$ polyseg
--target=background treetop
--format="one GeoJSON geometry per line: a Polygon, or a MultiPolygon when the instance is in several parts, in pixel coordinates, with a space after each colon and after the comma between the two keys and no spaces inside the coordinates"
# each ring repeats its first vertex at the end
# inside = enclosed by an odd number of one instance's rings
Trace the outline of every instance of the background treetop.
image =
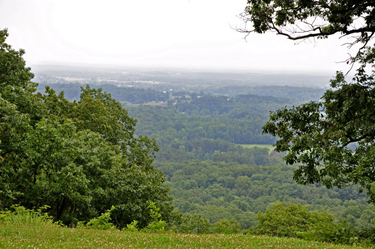
{"type": "Polygon", "coordinates": [[[356,44],[360,45],[357,54],[348,58],[347,62],[350,63],[358,62],[362,65],[374,62],[374,49],[369,43],[374,36],[375,28],[375,1],[371,0],[266,0],[248,0],[245,10],[240,16],[246,24],[251,23],[251,28],[238,29],[238,31],[246,33],[264,33],[268,31],[273,31],[292,40],[301,40],[309,38],[324,38],[336,34],[340,34],[344,37],[350,37],[353,39],[347,44],[350,48],[356,44]]]}

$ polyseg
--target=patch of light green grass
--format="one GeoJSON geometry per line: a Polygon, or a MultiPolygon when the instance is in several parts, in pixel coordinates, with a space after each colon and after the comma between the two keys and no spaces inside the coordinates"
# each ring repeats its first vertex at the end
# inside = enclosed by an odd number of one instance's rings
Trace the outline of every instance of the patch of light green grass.
{"type": "Polygon", "coordinates": [[[57,225],[39,226],[34,226],[31,224],[26,224],[22,225],[18,224],[0,223],[0,248],[363,248],[361,247],[337,245],[312,241],[306,241],[298,239],[272,237],[237,234],[230,235],[210,234],[204,235],[186,234],[162,233],[127,232],[115,230],[99,230],[80,228],[64,228],[57,225]]]}
{"type": "Polygon", "coordinates": [[[271,153],[274,149],[274,146],[270,144],[238,144],[241,146],[245,148],[251,148],[249,149],[257,147],[258,148],[265,148],[269,150],[271,153]]]}

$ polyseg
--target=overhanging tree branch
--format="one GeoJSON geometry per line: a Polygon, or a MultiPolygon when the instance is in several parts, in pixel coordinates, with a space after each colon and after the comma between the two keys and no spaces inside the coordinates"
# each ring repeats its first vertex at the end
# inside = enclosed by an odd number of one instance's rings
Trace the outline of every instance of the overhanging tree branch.
{"type": "Polygon", "coordinates": [[[268,0],[248,0],[247,5],[244,12],[239,15],[245,25],[244,28],[235,28],[239,32],[248,34],[245,37],[252,33],[264,33],[268,31],[274,31],[279,35],[284,36],[291,40],[302,40],[312,38],[327,38],[335,34],[342,34],[340,38],[354,35],[354,41],[349,43],[351,48],[357,44],[361,45],[355,56],[351,56],[346,62],[353,63],[358,62],[363,66],[367,60],[362,51],[369,49],[369,42],[373,39],[375,31],[375,0],[360,0],[356,1],[350,0],[334,0],[302,1],[292,0],[288,1],[268,0]],[[246,25],[250,23],[252,28],[248,29],[246,25]]]}

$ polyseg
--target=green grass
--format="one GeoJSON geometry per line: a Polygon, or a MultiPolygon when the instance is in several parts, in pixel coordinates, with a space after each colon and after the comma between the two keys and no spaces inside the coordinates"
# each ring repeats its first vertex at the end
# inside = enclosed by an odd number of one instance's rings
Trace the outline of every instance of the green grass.
{"type": "Polygon", "coordinates": [[[120,102],[122,106],[126,108],[127,107],[137,107],[140,105],[138,104],[132,104],[131,102],[123,101],[118,101],[120,102]]]}
{"type": "Polygon", "coordinates": [[[22,224],[12,224],[0,223],[0,248],[360,248],[362,247],[346,246],[287,238],[280,238],[264,236],[258,236],[238,234],[232,235],[203,235],[163,233],[159,234],[155,233],[126,232],[115,230],[97,230],[81,228],[63,228],[53,224],[40,225],[22,224]]]}
{"type": "Polygon", "coordinates": [[[241,146],[245,148],[256,148],[254,147],[263,148],[269,149],[270,152],[274,150],[274,146],[269,144],[238,144],[241,146]]]}

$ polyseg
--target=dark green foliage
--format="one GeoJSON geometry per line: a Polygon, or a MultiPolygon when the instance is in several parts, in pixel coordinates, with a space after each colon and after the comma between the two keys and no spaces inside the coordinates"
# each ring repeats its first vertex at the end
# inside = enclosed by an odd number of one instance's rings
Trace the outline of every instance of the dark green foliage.
{"type": "Polygon", "coordinates": [[[230,220],[235,218],[242,228],[254,227],[257,223],[255,217],[257,212],[263,212],[275,202],[286,201],[294,203],[308,204],[310,210],[326,210],[335,216],[337,220],[347,219],[347,225],[355,226],[359,230],[372,227],[371,221],[375,216],[372,206],[368,205],[365,193],[358,195],[358,187],[340,189],[336,188],[329,190],[319,184],[305,186],[299,185],[292,180],[295,167],[286,165],[280,162],[281,159],[274,156],[269,156],[270,160],[279,160],[279,164],[275,162],[270,165],[262,166],[220,162],[220,163],[194,161],[190,162],[155,162],[155,166],[163,171],[168,179],[167,184],[171,187],[175,205],[183,214],[202,214],[204,218],[208,218],[211,223],[215,223],[223,219],[230,220]]]}
{"type": "MultiPolygon", "coordinates": [[[[369,203],[375,203],[374,172],[375,133],[374,126],[374,72],[368,73],[374,65],[375,59],[375,51],[374,46],[371,42],[375,32],[375,22],[374,1],[361,0],[309,1],[248,0],[245,11],[242,16],[245,22],[251,22],[253,29],[240,31],[249,33],[253,32],[262,33],[269,31],[274,31],[293,40],[305,39],[313,37],[326,38],[336,33],[354,38],[348,47],[358,45],[357,53],[348,59],[347,63],[358,63],[359,67],[352,81],[347,82],[343,73],[337,71],[335,79],[331,80],[331,89],[326,91],[319,102],[310,102],[296,107],[280,109],[270,114],[270,119],[263,127],[263,132],[278,137],[275,150],[279,152],[286,152],[285,161],[289,164],[298,164],[293,177],[298,183],[307,184],[322,184],[329,188],[335,186],[341,188],[359,184],[359,192],[365,191],[369,198],[369,203]]],[[[343,238],[348,238],[346,229],[337,229],[344,232],[343,238]]],[[[348,216],[349,220],[353,221],[353,216],[348,216]]],[[[341,240],[340,235],[336,235],[337,240],[341,240]]]]}
{"type": "MultiPolygon", "coordinates": [[[[326,90],[322,88],[298,87],[287,85],[279,86],[275,85],[271,86],[252,86],[240,85],[242,86],[229,85],[217,89],[211,90],[216,94],[234,96],[238,95],[242,95],[246,92],[249,96],[254,95],[263,96],[267,96],[267,98],[271,96],[283,99],[287,102],[291,101],[304,102],[314,100],[318,100],[326,90]]],[[[295,80],[304,85],[309,85],[305,78],[299,78],[298,75],[294,75],[289,81],[285,80],[288,84],[292,84],[292,79],[295,80]]],[[[265,75],[262,77],[275,77],[274,81],[277,83],[282,80],[282,76],[277,77],[272,75],[265,75]]],[[[321,76],[314,75],[307,79],[313,81],[319,81],[321,76]]]]}
{"type": "Polygon", "coordinates": [[[220,139],[215,140],[203,138],[184,142],[176,139],[167,147],[161,147],[161,149],[157,155],[156,161],[165,161],[176,162],[197,160],[217,162],[235,162],[241,164],[250,164],[265,165],[269,164],[269,150],[265,148],[244,148],[243,146],[235,145],[220,139]]]}
{"type": "Polygon", "coordinates": [[[139,88],[131,87],[117,87],[113,85],[104,85],[100,87],[107,92],[110,92],[113,98],[120,102],[124,101],[129,102],[135,104],[140,104],[154,101],[156,102],[163,101],[163,102],[168,100],[169,96],[169,94],[154,90],[148,89],[139,88]]]}
{"type": "MultiPolygon", "coordinates": [[[[125,87],[117,86],[110,84],[89,84],[92,86],[97,86],[101,88],[105,92],[111,93],[112,98],[116,99],[119,102],[126,102],[134,104],[141,104],[150,102],[155,101],[167,101],[169,96],[168,93],[163,93],[163,92],[150,89],[146,89],[134,87],[125,87]]],[[[39,92],[44,92],[44,88],[47,86],[51,86],[57,92],[63,91],[66,98],[70,100],[80,100],[80,87],[85,86],[81,83],[77,83],[73,84],[69,83],[59,84],[50,84],[46,82],[42,84],[39,84],[38,89],[39,92]]]]}
{"type": "Polygon", "coordinates": [[[362,241],[367,242],[371,244],[375,244],[375,227],[373,226],[374,227],[362,229],[358,234],[359,240],[362,241]]]}
{"type": "Polygon", "coordinates": [[[301,163],[300,167],[295,171],[294,178],[299,183],[308,184],[321,182],[329,188],[333,186],[342,187],[355,184],[359,185],[361,191],[366,190],[371,202],[375,202],[374,175],[374,139],[375,135],[374,128],[374,102],[373,77],[365,75],[363,71],[359,71],[352,83],[347,83],[342,74],[338,73],[336,79],[331,81],[332,89],[326,92],[319,103],[312,102],[289,109],[285,108],[272,113],[269,122],[263,127],[264,131],[280,138],[276,143],[276,151],[287,151],[285,159],[288,164],[301,163]]]}
{"type": "Polygon", "coordinates": [[[245,95],[237,95],[231,98],[224,96],[214,96],[206,95],[199,98],[193,99],[190,101],[177,101],[175,108],[180,112],[190,115],[209,116],[213,117],[224,114],[231,114],[230,117],[241,114],[244,116],[249,115],[253,115],[262,116],[262,114],[266,114],[269,110],[286,103],[292,103],[291,99],[276,97],[255,95],[251,94],[245,95]]]}
{"type": "Polygon", "coordinates": [[[210,227],[211,229],[211,226],[208,219],[203,218],[202,215],[198,214],[187,214],[182,217],[179,218],[177,224],[176,224],[171,228],[175,231],[180,233],[199,234],[204,234],[209,233],[211,232],[210,227]]]}
{"type": "Polygon", "coordinates": [[[237,96],[238,100],[230,100],[228,104],[227,97],[206,97],[189,102],[184,102],[173,107],[140,106],[135,108],[129,108],[130,115],[137,118],[139,121],[137,125],[137,133],[147,135],[153,137],[158,141],[158,145],[162,148],[168,147],[170,145],[177,149],[182,145],[189,151],[193,145],[189,146],[186,142],[208,138],[216,140],[219,139],[229,142],[239,144],[270,144],[274,142],[274,138],[270,136],[265,136],[261,134],[261,128],[268,118],[269,110],[275,110],[281,106],[285,105],[285,100],[272,97],[262,97],[250,95],[248,96],[237,96]],[[180,111],[173,110],[175,108],[180,111]]]}
{"type": "Polygon", "coordinates": [[[50,206],[49,213],[57,220],[61,220],[66,224],[74,225],[78,221],[87,221],[98,216],[114,206],[111,216],[113,223],[119,227],[123,227],[137,219],[142,228],[152,221],[148,211],[147,201],[152,201],[160,210],[163,220],[168,220],[172,209],[169,188],[164,185],[164,175],[152,166],[154,154],[158,149],[154,141],[142,136],[134,136],[136,120],[128,116],[127,111],[107,93],[87,87],[81,89],[81,95],[79,101],[69,102],[62,93],[57,95],[53,89],[46,87],[45,94],[39,93],[35,94],[36,84],[30,81],[33,77],[22,58],[23,51],[17,52],[4,42],[8,32],[3,29],[0,33],[0,179],[0,209],[3,210],[17,203],[29,209],[36,209],[45,205],[50,206]]]}

